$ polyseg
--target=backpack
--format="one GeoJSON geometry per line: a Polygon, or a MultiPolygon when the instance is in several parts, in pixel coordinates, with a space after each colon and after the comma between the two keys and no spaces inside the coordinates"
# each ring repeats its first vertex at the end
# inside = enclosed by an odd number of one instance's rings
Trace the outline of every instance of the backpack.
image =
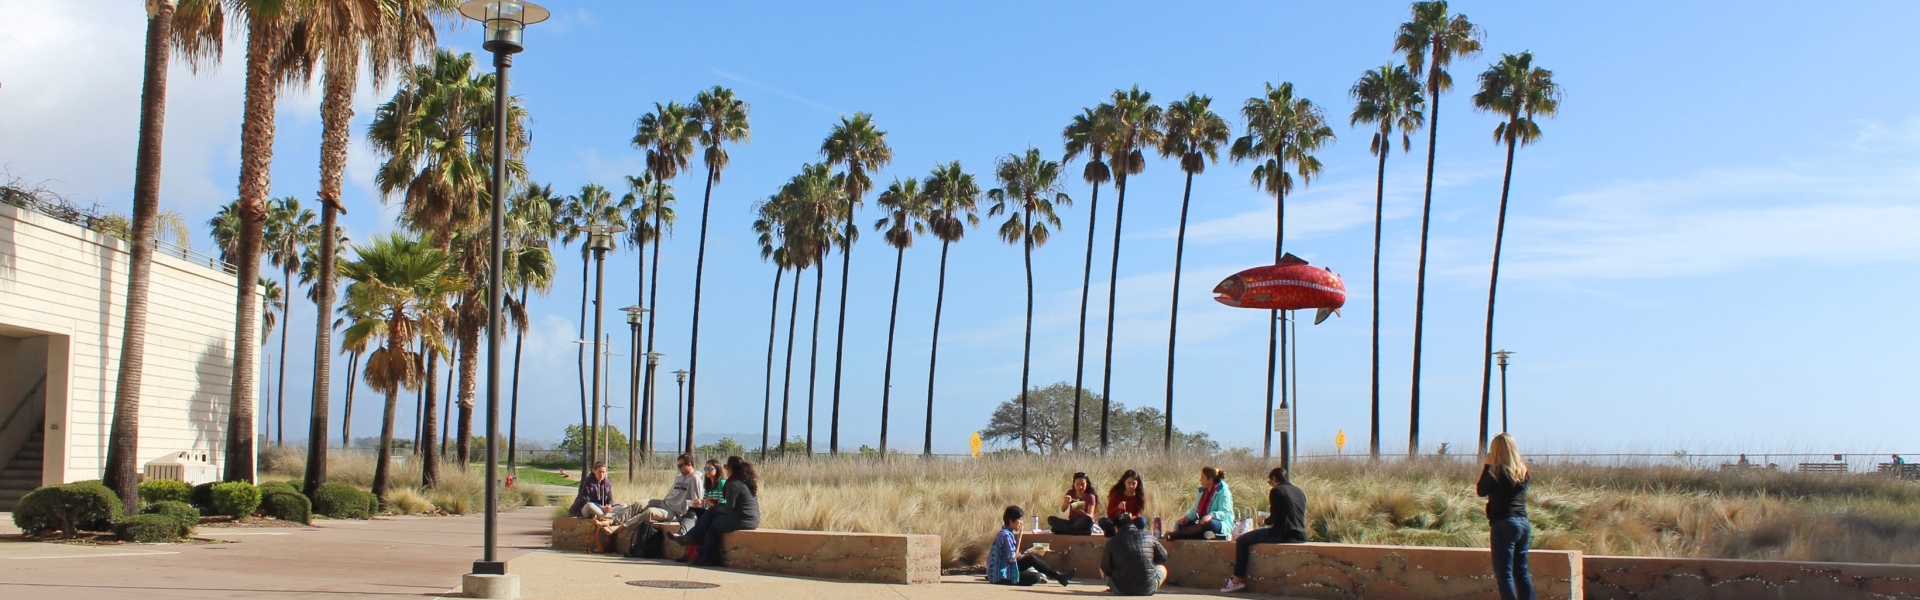
{"type": "Polygon", "coordinates": [[[625,555],[633,558],[654,559],[663,558],[664,552],[664,534],[659,528],[645,522],[636,525],[637,530],[633,538],[632,545],[626,549],[625,555]]]}

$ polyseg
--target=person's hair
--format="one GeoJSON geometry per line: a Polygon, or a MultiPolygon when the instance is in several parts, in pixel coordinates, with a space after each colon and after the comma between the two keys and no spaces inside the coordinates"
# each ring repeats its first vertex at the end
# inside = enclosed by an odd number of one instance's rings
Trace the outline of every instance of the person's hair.
{"type": "Polygon", "coordinates": [[[1271,470],[1269,474],[1270,478],[1275,480],[1282,484],[1286,484],[1289,483],[1289,472],[1283,467],[1276,467],[1271,470]]]}
{"type": "Polygon", "coordinates": [[[1090,492],[1091,490],[1091,481],[1089,476],[1084,472],[1076,472],[1073,475],[1070,485],[1068,489],[1068,493],[1071,494],[1073,490],[1073,484],[1083,480],[1087,481],[1087,486],[1090,492]]]}
{"type": "Polygon", "coordinates": [[[1490,466],[1497,476],[1504,477],[1507,481],[1516,483],[1528,481],[1529,471],[1513,437],[1507,433],[1501,433],[1491,440],[1485,461],[1486,465],[1490,466]]]}
{"type": "Polygon", "coordinates": [[[1226,475],[1224,470],[1211,466],[1206,466],[1201,469],[1202,475],[1215,482],[1216,484],[1224,482],[1226,475]]]}
{"type": "Polygon", "coordinates": [[[721,465],[717,460],[709,459],[705,464],[706,467],[710,467],[716,470],[715,476],[711,477],[704,477],[703,482],[703,492],[711,492],[719,487],[719,482],[724,473],[720,471],[721,465]]]}
{"type": "Polygon", "coordinates": [[[758,496],[758,489],[757,474],[753,463],[739,457],[735,456],[729,458],[727,469],[729,473],[729,482],[738,481],[746,485],[753,495],[758,496]]]}
{"type": "Polygon", "coordinates": [[[689,454],[681,453],[676,459],[676,465],[692,465],[694,461],[693,457],[689,454]]]}
{"type": "Polygon", "coordinates": [[[597,461],[593,463],[592,468],[595,469],[605,468],[608,465],[603,461],[597,461]]]}
{"type": "Polygon", "coordinates": [[[1130,469],[1125,471],[1109,490],[1109,496],[1122,497],[1126,495],[1125,484],[1128,479],[1133,479],[1140,482],[1136,496],[1141,506],[1135,506],[1131,512],[1136,512],[1144,507],[1147,500],[1147,491],[1143,480],[1135,470],[1130,469]]]}
{"type": "Polygon", "coordinates": [[[1017,506],[1008,506],[1003,513],[1003,525],[1009,524],[1016,520],[1024,518],[1025,514],[1023,510],[1017,506]]]}
{"type": "Polygon", "coordinates": [[[1112,521],[1114,527],[1116,531],[1124,531],[1135,527],[1135,515],[1130,512],[1122,512],[1117,519],[1112,521]]]}

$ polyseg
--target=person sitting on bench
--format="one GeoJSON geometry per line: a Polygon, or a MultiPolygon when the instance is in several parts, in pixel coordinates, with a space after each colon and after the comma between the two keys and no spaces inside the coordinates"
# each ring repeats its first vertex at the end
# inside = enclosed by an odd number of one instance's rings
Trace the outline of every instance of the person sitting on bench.
{"type": "Polygon", "coordinates": [[[1108,492],[1106,516],[1100,519],[1099,525],[1106,536],[1113,537],[1117,527],[1116,519],[1120,519],[1122,515],[1130,515],[1137,530],[1146,531],[1147,521],[1143,515],[1146,508],[1146,493],[1139,475],[1135,470],[1128,469],[1108,492]]]}
{"type": "Polygon", "coordinates": [[[651,500],[645,502],[644,516],[648,522],[670,522],[679,520],[686,515],[703,493],[704,483],[702,475],[694,470],[694,461],[690,454],[682,454],[677,457],[677,466],[678,472],[669,491],[664,498],[651,500]]]}
{"type": "Polygon", "coordinates": [[[1224,594],[1239,591],[1246,587],[1246,578],[1249,566],[1251,547],[1256,544],[1277,543],[1303,543],[1307,541],[1305,525],[1305,496],[1303,491],[1290,483],[1287,469],[1275,468],[1270,471],[1268,482],[1270,486],[1269,501],[1269,516],[1265,528],[1250,531],[1237,537],[1234,575],[1221,590],[1224,594]]]}
{"type": "Polygon", "coordinates": [[[1019,506],[1008,506],[1003,513],[1003,527],[996,535],[989,550],[987,576],[989,583],[1001,585],[1030,586],[1052,579],[1060,582],[1062,586],[1067,586],[1075,572],[1060,573],[1038,557],[1051,551],[1044,547],[1033,549],[1029,552],[1021,552],[1018,547],[1020,541],[1018,532],[1024,529],[1025,512],[1019,506]]]}
{"type": "Polygon", "coordinates": [[[1138,519],[1131,514],[1123,513],[1113,520],[1116,531],[1110,533],[1112,539],[1106,543],[1100,562],[1101,573],[1113,594],[1123,596],[1153,596],[1167,576],[1166,562],[1168,557],[1166,548],[1142,528],[1137,526],[1138,519]]]}
{"type": "Polygon", "coordinates": [[[607,477],[607,468],[605,462],[595,462],[580,483],[576,497],[569,511],[570,516],[577,518],[594,518],[607,516],[613,512],[611,483],[607,477]]]}
{"type": "Polygon", "coordinates": [[[1086,473],[1078,472],[1073,475],[1071,486],[1062,500],[1061,511],[1065,512],[1065,517],[1048,516],[1047,521],[1052,532],[1059,535],[1091,535],[1094,519],[1099,502],[1097,495],[1090,490],[1091,483],[1086,473]]]}
{"type": "Polygon", "coordinates": [[[1172,539],[1217,539],[1227,536],[1228,524],[1233,519],[1233,506],[1230,489],[1226,483],[1224,471],[1208,465],[1201,470],[1199,490],[1195,508],[1177,522],[1176,530],[1166,536],[1172,539]]]}

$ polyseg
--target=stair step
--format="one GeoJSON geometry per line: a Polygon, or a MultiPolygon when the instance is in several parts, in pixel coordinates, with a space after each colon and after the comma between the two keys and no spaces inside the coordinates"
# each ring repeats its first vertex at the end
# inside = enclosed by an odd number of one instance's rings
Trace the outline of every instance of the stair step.
{"type": "Polygon", "coordinates": [[[0,481],[0,490],[29,490],[39,487],[39,480],[20,479],[5,479],[0,481]]]}
{"type": "Polygon", "coordinates": [[[0,480],[27,479],[38,481],[41,478],[42,470],[36,466],[31,468],[22,468],[11,466],[0,470],[0,480]]]}
{"type": "Polygon", "coordinates": [[[0,489],[0,501],[8,501],[17,500],[23,497],[32,491],[32,489],[0,489]]]}
{"type": "Polygon", "coordinates": [[[23,451],[15,454],[15,460],[28,460],[37,462],[43,458],[43,456],[41,452],[37,450],[31,451],[23,451]]]}

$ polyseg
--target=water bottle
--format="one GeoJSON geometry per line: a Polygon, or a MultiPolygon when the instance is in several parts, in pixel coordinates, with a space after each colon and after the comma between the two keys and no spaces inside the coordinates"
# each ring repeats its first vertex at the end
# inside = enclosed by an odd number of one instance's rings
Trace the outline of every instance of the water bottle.
{"type": "Polygon", "coordinates": [[[1155,539],[1163,539],[1164,535],[1162,527],[1162,519],[1157,517],[1153,519],[1153,533],[1155,539]]]}

